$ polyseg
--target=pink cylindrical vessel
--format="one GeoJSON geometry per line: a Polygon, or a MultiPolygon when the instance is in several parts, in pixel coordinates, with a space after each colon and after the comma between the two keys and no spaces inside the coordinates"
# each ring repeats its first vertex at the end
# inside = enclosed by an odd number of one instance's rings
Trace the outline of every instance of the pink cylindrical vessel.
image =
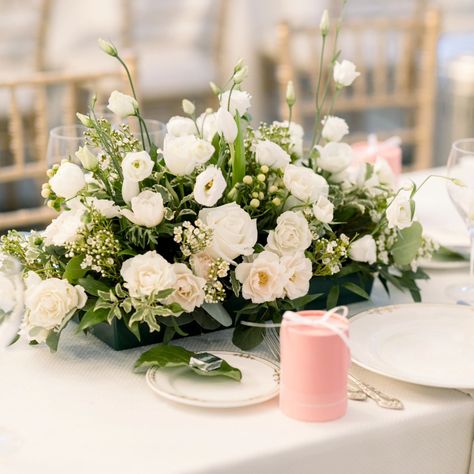
{"type": "Polygon", "coordinates": [[[398,145],[393,145],[387,146],[383,144],[371,145],[366,142],[357,142],[352,145],[352,150],[353,150],[356,163],[363,163],[365,162],[374,164],[378,157],[379,158],[384,159],[390,167],[395,176],[400,176],[402,169],[402,148],[398,145]]]}
{"type": "MultiPolygon", "coordinates": [[[[346,344],[340,336],[329,328],[312,326],[283,319],[280,331],[281,357],[280,400],[280,408],[285,415],[299,420],[311,422],[320,422],[333,420],[342,417],[347,411],[347,376],[350,360],[350,351],[346,344]]],[[[326,322],[335,326],[348,337],[348,322],[345,318],[333,313],[326,322]]],[[[312,318],[319,318],[325,315],[325,311],[300,311],[297,315],[312,318]]]]}

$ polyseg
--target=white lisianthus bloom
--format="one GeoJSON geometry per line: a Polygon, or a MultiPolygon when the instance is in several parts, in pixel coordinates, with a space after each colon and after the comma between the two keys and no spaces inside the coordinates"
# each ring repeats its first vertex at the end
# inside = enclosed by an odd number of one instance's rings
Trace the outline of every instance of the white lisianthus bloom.
{"type": "Polygon", "coordinates": [[[191,267],[194,273],[198,276],[207,280],[209,279],[209,273],[212,263],[213,265],[214,259],[205,252],[199,252],[199,253],[191,255],[190,260],[191,267]]]}
{"type": "Polygon", "coordinates": [[[111,218],[118,217],[120,214],[120,206],[115,205],[114,201],[106,199],[100,199],[93,197],[87,197],[86,200],[88,204],[105,217],[110,219],[111,218]]]}
{"type": "Polygon", "coordinates": [[[131,181],[140,182],[147,178],[151,175],[154,165],[154,163],[149,154],[145,151],[141,151],[139,152],[131,152],[127,153],[121,164],[124,179],[131,181]]]}
{"type": "Polygon", "coordinates": [[[82,146],[84,147],[79,147],[78,151],[76,151],[75,155],[80,161],[84,169],[91,171],[98,167],[98,160],[97,156],[90,151],[87,146],[82,146]]]}
{"type": "Polygon", "coordinates": [[[224,259],[225,261],[229,262],[241,255],[248,255],[252,254],[254,245],[256,244],[258,238],[256,219],[251,219],[250,215],[234,202],[213,208],[203,209],[199,212],[198,218],[207,226],[211,228],[213,232],[212,240],[206,251],[211,257],[224,259]]]}
{"type": "Polygon", "coordinates": [[[136,181],[132,181],[125,179],[124,179],[122,183],[122,197],[125,202],[125,203],[129,204],[131,202],[132,198],[136,197],[140,192],[140,187],[138,182],[136,181]]]}
{"type": "Polygon", "coordinates": [[[252,262],[244,262],[237,265],[235,272],[236,278],[242,283],[242,295],[245,299],[249,299],[255,304],[271,301],[284,296],[284,286],[287,281],[287,276],[286,269],[281,265],[279,256],[270,251],[263,251],[257,255],[252,262]]]}
{"type": "Polygon", "coordinates": [[[238,133],[237,125],[231,113],[224,107],[220,107],[216,114],[216,126],[217,132],[223,136],[226,142],[231,144],[234,143],[238,133]]]}
{"type": "Polygon", "coordinates": [[[193,192],[195,200],[201,205],[209,207],[214,206],[222,196],[226,188],[227,184],[225,179],[220,169],[213,165],[210,165],[202,172],[197,176],[193,192]]]}
{"type": "Polygon", "coordinates": [[[320,196],[316,203],[313,206],[313,214],[317,220],[323,223],[329,223],[333,221],[334,205],[324,196],[320,196]]]}
{"type": "Polygon", "coordinates": [[[376,160],[374,167],[374,172],[378,177],[380,183],[389,186],[390,188],[394,188],[396,180],[395,174],[394,174],[392,169],[385,159],[378,157],[376,160]]]}
{"type": "Polygon", "coordinates": [[[79,233],[82,229],[84,225],[83,220],[83,216],[85,209],[84,207],[77,209],[63,212],[50,223],[43,232],[44,240],[46,245],[63,246],[67,243],[75,242],[79,238],[79,233]]]}
{"type": "Polygon", "coordinates": [[[192,149],[196,142],[196,137],[191,135],[183,136],[175,138],[169,135],[165,136],[163,153],[165,164],[172,173],[177,176],[182,176],[190,174],[195,170],[196,163],[192,156],[192,149]]]}
{"type": "Polygon", "coordinates": [[[307,220],[301,212],[287,211],[278,216],[277,225],[274,230],[270,231],[267,240],[267,249],[281,256],[304,252],[311,244],[312,240],[312,235],[307,220]]]}
{"type": "Polygon", "coordinates": [[[322,121],[323,126],[322,133],[322,137],[329,142],[340,142],[344,136],[349,133],[349,128],[345,120],[341,118],[334,116],[326,116],[322,121]]]}
{"type": "Polygon", "coordinates": [[[246,113],[249,108],[251,104],[251,96],[248,92],[244,91],[237,90],[233,90],[231,94],[230,103],[229,102],[229,97],[230,91],[226,91],[222,93],[220,101],[220,107],[227,109],[234,118],[237,111],[241,117],[246,113]]]}
{"type": "Polygon", "coordinates": [[[255,148],[255,153],[256,161],[261,165],[266,165],[271,168],[280,169],[284,169],[290,162],[290,155],[286,152],[277,144],[269,140],[259,140],[255,148]]]}
{"type": "Polygon", "coordinates": [[[14,308],[16,303],[15,294],[15,287],[12,278],[0,272],[0,286],[1,290],[0,297],[0,311],[7,314],[11,312],[14,308]]]}
{"type": "Polygon", "coordinates": [[[72,312],[83,307],[87,301],[87,297],[83,288],[79,285],[73,286],[66,280],[55,278],[50,278],[43,281],[35,272],[29,272],[26,279],[25,300],[27,326],[41,328],[48,331],[60,326],[67,317],[71,316],[72,312]]]}
{"type": "Polygon", "coordinates": [[[145,190],[131,199],[131,210],[127,209],[122,209],[121,214],[134,224],[150,228],[154,227],[161,223],[164,217],[165,210],[164,208],[163,199],[160,193],[149,190],[145,190]]]}
{"type": "Polygon", "coordinates": [[[353,154],[351,146],[345,143],[340,143],[330,142],[323,147],[321,146],[315,146],[321,155],[317,159],[317,163],[320,168],[331,173],[339,173],[349,167],[352,161],[353,154]]]}
{"type": "Polygon", "coordinates": [[[273,124],[283,126],[289,128],[290,138],[290,152],[300,156],[303,154],[303,144],[304,130],[301,125],[294,122],[289,123],[288,121],[279,122],[274,120],[273,124]]]}
{"type": "Polygon", "coordinates": [[[356,240],[350,244],[349,249],[349,256],[352,260],[360,262],[365,262],[371,264],[375,263],[376,259],[376,243],[374,239],[371,235],[364,235],[364,236],[356,240]]]}
{"type": "Polygon", "coordinates": [[[316,202],[321,195],[328,196],[329,188],[327,181],[321,176],[317,174],[311,169],[300,166],[290,165],[285,168],[283,180],[286,187],[292,195],[301,201],[313,203],[316,202]]]}
{"type": "Polygon", "coordinates": [[[135,115],[138,109],[138,102],[132,97],[128,95],[122,93],[116,90],[114,90],[110,95],[107,107],[108,109],[121,118],[135,115]]]}
{"type": "Polygon", "coordinates": [[[50,178],[49,183],[54,193],[59,197],[70,199],[76,196],[86,185],[84,174],[79,166],[70,162],[63,162],[60,166],[56,173],[50,178]]]}
{"type": "Polygon", "coordinates": [[[191,149],[191,155],[196,164],[203,164],[207,162],[211,158],[214,153],[215,149],[213,145],[207,141],[202,139],[196,138],[194,144],[191,149]]]}
{"type": "Polygon", "coordinates": [[[334,80],[338,86],[343,87],[350,86],[353,82],[360,74],[360,73],[356,71],[356,67],[352,62],[347,60],[344,60],[341,62],[336,61],[333,72],[333,76],[334,80]]]}
{"type": "Polygon", "coordinates": [[[149,296],[153,293],[168,289],[173,288],[176,281],[176,275],[171,264],[155,251],[149,251],[143,254],[135,256],[125,261],[122,265],[120,273],[124,281],[124,285],[128,290],[131,297],[138,297],[149,296]]]}
{"type": "Polygon", "coordinates": [[[290,300],[304,296],[308,293],[311,279],[313,273],[311,260],[305,257],[303,253],[295,253],[297,254],[283,256],[280,261],[285,270],[287,278],[284,287],[286,295],[290,300]]]}
{"type": "Polygon", "coordinates": [[[390,203],[386,211],[386,215],[388,223],[388,227],[391,228],[403,229],[409,227],[412,223],[412,213],[410,200],[405,196],[399,193],[390,203]]]}
{"type": "Polygon", "coordinates": [[[200,131],[201,129],[202,136],[206,141],[211,142],[214,136],[217,132],[216,113],[209,113],[205,112],[200,115],[196,121],[200,131]]]}
{"type": "Polygon", "coordinates": [[[175,116],[170,119],[166,125],[167,131],[168,134],[173,137],[178,137],[196,134],[197,130],[195,124],[191,118],[179,116],[175,116]]]}
{"type": "Polygon", "coordinates": [[[172,265],[176,277],[176,281],[172,287],[175,291],[163,301],[165,304],[178,303],[186,313],[192,312],[196,307],[200,307],[204,302],[205,297],[204,288],[206,281],[205,279],[195,275],[193,273],[184,263],[176,263],[172,265]]]}

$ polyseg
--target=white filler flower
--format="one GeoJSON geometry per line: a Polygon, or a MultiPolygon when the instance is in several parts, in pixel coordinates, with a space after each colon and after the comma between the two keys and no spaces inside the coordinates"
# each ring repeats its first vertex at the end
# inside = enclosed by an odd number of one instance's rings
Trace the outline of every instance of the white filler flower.
{"type": "Polygon", "coordinates": [[[226,188],[227,184],[223,175],[220,169],[213,165],[210,165],[201,173],[197,176],[193,192],[195,200],[201,205],[209,207],[214,206],[222,196],[226,188]]]}

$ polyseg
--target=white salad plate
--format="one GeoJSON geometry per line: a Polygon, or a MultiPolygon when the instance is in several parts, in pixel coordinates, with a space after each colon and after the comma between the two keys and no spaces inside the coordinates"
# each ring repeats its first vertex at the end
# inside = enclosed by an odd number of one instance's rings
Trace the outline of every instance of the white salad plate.
{"type": "Polygon", "coordinates": [[[465,260],[458,260],[454,261],[444,260],[446,261],[441,260],[437,260],[435,258],[428,260],[421,260],[419,264],[422,268],[429,270],[454,270],[461,269],[469,267],[469,261],[465,260]]]}
{"type": "Polygon", "coordinates": [[[252,354],[221,351],[210,351],[215,355],[223,359],[232,366],[239,369],[242,373],[242,378],[240,382],[223,376],[207,377],[196,374],[187,367],[164,368],[152,367],[147,371],[146,380],[151,389],[164,398],[180,403],[193,406],[212,408],[220,408],[241,407],[260,403],[275,397],[279,391],[279,368],[277,364],[252,354]]]}
{"type": "Polygon", "coordinates": [[[474,307],[461,305],[439,304],[423,304],[419,303],[388,306],[372,309],[358,314],[350,319],[350,339],[352,358],[354,363],[371,371],[399,380],[428,386],[448,388],[467,389],[474,389],[474,307]]]}

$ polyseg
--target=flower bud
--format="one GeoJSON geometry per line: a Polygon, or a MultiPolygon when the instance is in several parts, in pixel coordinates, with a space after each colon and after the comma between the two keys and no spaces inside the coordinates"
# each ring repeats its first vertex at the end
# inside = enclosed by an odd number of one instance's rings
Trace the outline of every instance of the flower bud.
{"type": "Polygon", "coordinates": [[[217,96],[222,92],[220,88],[213,82],[209,82],[210,87],[213,93],[217,96]]]}
{"type": "Polygon", "coordinates": [[[253,192],[252,195],[253,198],[258,198],[258,192],[253,192]]]}
{"type": "Polygon", "coordinates": [[[245,65],[235,73],[233,77],[233,81],[237,84],[239,84],[245,80],[248,74],[248,67],[249,66],[245,65]]]}
{"type": "Polygon", "coordinates": [[[195,111],[195,106],[192,102],[187,99],[183,99],[182,102],[182,107],[185,114],[189,115],[193,115],[195,111]]]}
{"type": "Polygon", "coordinates": [[[286,94],[286,101],[289,107],[291,107],[295,104],[296,100],[295,91],[293,83],[293,81],[289,81],[287,85],[286,94]]]}
{"type": "Polygon", "coordinates": [[[250,206],[254,208],[258,208],[260,204],[260,201],[257,199],[252,199],[250,202],[250,206]]]}
{"type": "Polygon", "coordinates": [[[231,200],[235,200],[238,194],[237,188],[235,186],[228,192],[227,197],[227,198],[231,200]]]}
{"type": "Polygon", "coordinates": [[[258,194],[258,198],[261,200],[263,200],[265,196],[263,192],[259,192],[258,194]]]}
{"type": "Polygon", "coordinates": [[[240,58],[237,62],[234,68],[234,73],[235,73],[244,67],[244,59],[242,58],[240,58]]]}
{"type": "Polygon", "coordinates": [[[265,174],[269,172],[269,167],[266,165],[262,165],[260,169],[261,169],[261,172],[265,174]]]}
{"type": "Polygon", "coordinates": [[[112,43],[101,38],[98,39],[98,44],[101,49],[107,54],[111,56],[115,57],[119,56],[116,48],[112,43]]]}
{"type": "Polygon", "coordinates": [[[80,113],[76,113],[77,118],[79,119],[82,124],[88,128],[92,128],[93,126],[93,120],[87,115],[85,115],[80,113]]]}
{"type": "Polygon", "coordinates": [[[41,191],[41,196],[44,198],[48,198],[50,196],[51,192],[50,188],[43,188],[41,191]]]}
{"type": "Polygon", "coordinates": [[[251,176],[247,175],[243,177],[243,183],[247,185],[251,185],[253,181],[253,178],[251,176]]]}
{"type": "Polygon", "coordinates": [[[266,176],[264,174],[261,174],[257,175],[257,180],[261,182],[264,182],[266,180],[266,176]]]}
{"type": "Polygon", "coordinates": [[[329,30],[329,16],[328,11],[326,8],[323,12],[320,23],[320,31],[322,36],[326,36],[328,34],[329,30]]]}
{"type": "Polygon", "coordinates": [[[84,169],[91,171],[95,169],[98,165],[98,160],[96,156],[92,153],[90,151],[87,146],[82,146],[84,147],[80,147],[78,151],[76,151],[75,155],[80,161],[84,169]]]}
{"type": "Polygon", "coordinates": [[[273,185],[269,187],[269,192],[272,193],[276,193],[278,191],[278,187],[274,185],[273,185]]]}
{"type": "Polygon", "coordinates": [[[46,173],[47,177],[52,177],[54,174],[54,170],[52,169],[48,169],[46,173]]]}
{"type": "Polygon", "coordinates": [[[276,197],[272,200],[272,202],[275,206],[279,206],[281,205],[281,201],[280,198],[276,197]]]}

